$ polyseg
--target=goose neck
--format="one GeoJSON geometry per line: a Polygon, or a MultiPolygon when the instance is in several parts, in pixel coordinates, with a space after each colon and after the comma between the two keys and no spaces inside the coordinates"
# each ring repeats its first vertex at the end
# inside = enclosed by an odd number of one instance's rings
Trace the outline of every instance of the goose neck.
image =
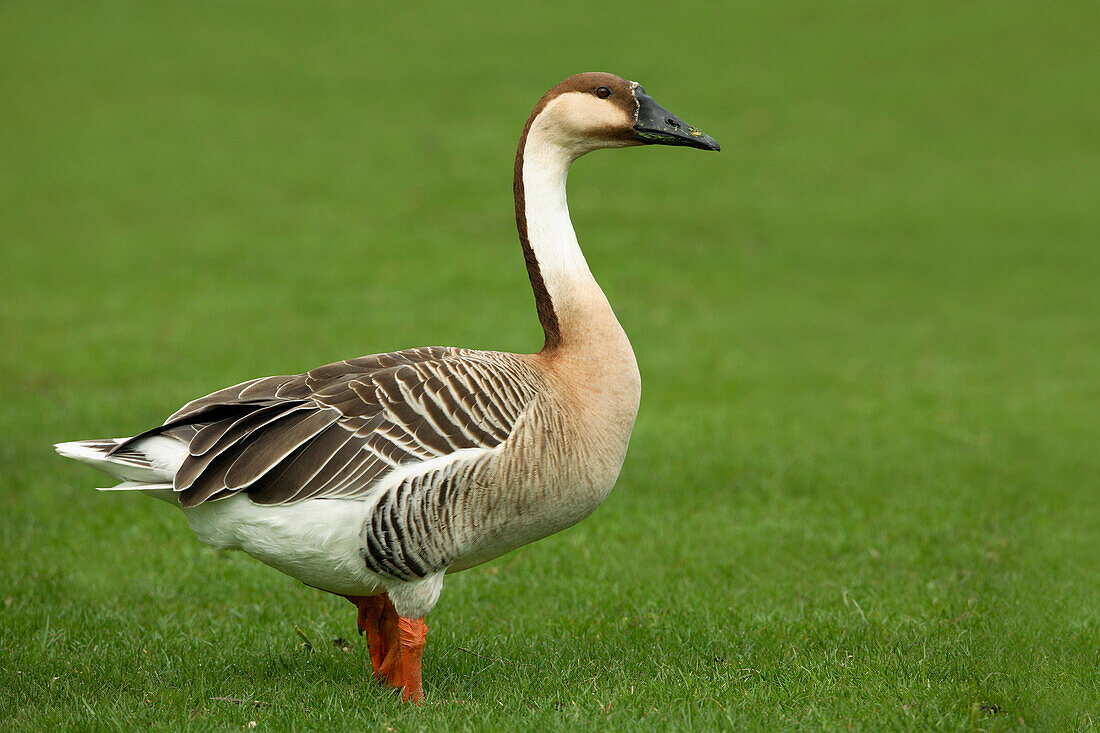
{"type": "Polygon", "coordinates": [[[541,124],[537,113],[529,122],[518,151],[515,169],[515,189],[517,224],[539,316],[546,338],[544,351],[553,351],[566,346],[580,346],[613,337],[625,341],[625,337],[603,293],[594,279],[579,245],[569,214],[566,193],[566,183],[571,163],[584,152],[561,140],[548,125],[541,124]]]}

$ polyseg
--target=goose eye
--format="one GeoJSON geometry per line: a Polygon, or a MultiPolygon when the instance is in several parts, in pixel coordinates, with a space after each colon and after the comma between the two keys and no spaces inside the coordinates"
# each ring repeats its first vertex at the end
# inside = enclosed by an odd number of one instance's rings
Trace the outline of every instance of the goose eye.
{"type": "Polygon", "coordinates": [[[596,89],[595,93],[600,99],[605,99],[611,96],[611,90],[605,86],[601,86],[596,89]]]}

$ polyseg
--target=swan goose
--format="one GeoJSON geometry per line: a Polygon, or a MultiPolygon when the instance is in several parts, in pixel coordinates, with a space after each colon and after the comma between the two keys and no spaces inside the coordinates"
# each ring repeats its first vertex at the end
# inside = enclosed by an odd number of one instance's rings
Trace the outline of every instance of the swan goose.
{"type": "Polygon", "coordinates": [[[57,443],[59,454],[92,465],[122,481],[112,489],[141,491],[178,505],[199,540],[217,549],[237,549],[315,588],[346,597],[357,606],[359,631],[367,634],[374,674],[409,700],[422,699],[421,659],[426,637],[424,618],[438,601],[445,573],[466,569],[573,525],[594,511],[609,494],[623,463],[639,404],[640,378],[632,347],[586,263],[571,224],[566,201],[566,177],[572,161],[594,149],[665,143],[718,151],[719,144],[657,104],[638,84],[607,73],[582,73],[564,80],[541,98],[526,123],[515,160],[514,187],[517,227],[546,343],[537,354],[514,354],[445,347],[418,348],[345,360],[298,375],[257,378],[184,404],[160,426],[128,438],[57,443]]]}

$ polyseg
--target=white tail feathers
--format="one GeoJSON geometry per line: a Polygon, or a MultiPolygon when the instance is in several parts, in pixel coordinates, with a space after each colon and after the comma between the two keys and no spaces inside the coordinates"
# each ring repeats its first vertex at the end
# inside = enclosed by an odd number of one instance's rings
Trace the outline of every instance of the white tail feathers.
{"type": "Polygon", "coordinates": [[[99,487],[95,490],[104,492],[113,491],[138,491],[163,490],[174,491],[172,483],[151,483],[136,481],[124,481],[111,487],[99,487]]]}
{"type": "Polygon", "coordinates": [[[187,451],[186,445],[181,441],[163,436],[154,436],[139,441],[118,454],[109,455],[110,451],[123,442],[126,438],[77,441],[55,444],[55,448],[60,455],[82,462],[107,473],[124,482],[115,488],[127,489],[171,487],[174,475],[185,458],[187,451]],[[143,487],[128,484],[143,484],[143,487]]]}
{"type": "Polygon", "coordinates": [[[112,491],[139,491],[144,494],[177,505],[179,504],[178,495],[171,483],[150,483],[130,481],[125,481],[111,487],[98,487],[97,491],[111,492],[112,491]]]}

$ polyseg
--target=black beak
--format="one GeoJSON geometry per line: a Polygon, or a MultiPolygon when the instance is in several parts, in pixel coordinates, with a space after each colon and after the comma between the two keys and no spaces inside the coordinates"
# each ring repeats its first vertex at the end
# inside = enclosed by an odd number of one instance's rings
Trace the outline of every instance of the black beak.
{"type": "Polygon", "coordinates": [[[636,86],[634,92],[639,105],[637,122],[634,127],[639,141],[646,144],[657,144],[694,147],[705,150],[720,151],[720,146],[715,140],[701,131],[691,126],[663,107],[647,94],[641,86],[636,86]]]}

